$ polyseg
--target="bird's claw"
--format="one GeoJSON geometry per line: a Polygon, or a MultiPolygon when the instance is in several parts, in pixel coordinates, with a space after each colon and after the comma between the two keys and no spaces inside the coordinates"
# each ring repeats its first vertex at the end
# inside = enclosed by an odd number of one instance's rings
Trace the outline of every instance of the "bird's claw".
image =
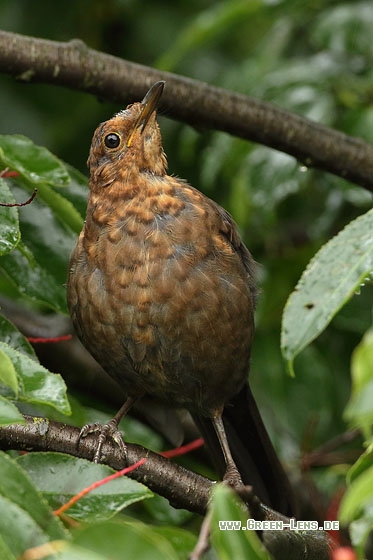
{"type": "Polygon", "coordinates": [[[126,458],[127,452],[127,448],[122,438],[122,436],[117,426],[117,422],[113,419],[105,424],[96,423],[84,425],[80,432],[78,441],[92,433],[99,433],[97,441],[97,445],[93,459],[93,463],[99,463],[102,457],[102,448],[104,443],[110,438],[116,443],[122,456],[126,458]]]}
{"type": "Polygon", "coordinates": [[[234,489],[240,489],[245,486],[244,485],[240,474],[237,468],[234,464],[229,464],[227,467],[226,471],[223,478],[223,482],[227,484],[234,489]]]}

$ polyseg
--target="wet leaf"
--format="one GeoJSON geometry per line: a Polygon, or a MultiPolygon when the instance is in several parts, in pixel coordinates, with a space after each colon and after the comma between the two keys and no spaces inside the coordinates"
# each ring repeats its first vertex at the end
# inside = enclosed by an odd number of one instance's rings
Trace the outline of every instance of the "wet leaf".
{"type": "Polygon", "coordinates": [[[50,539],[58,539],[65,538],[66,534],[59,520],[53,516],[51,511],[34,486],[30,479],[16,462],[4,453],[0,451],[0,536],[5,544],[14,555],[18,558],[23,552],[29,548],[43,543],[50,539]]]}
{"type": "MultiPolygon", "coordinates": [[[[105,465],[95,464],[89,461],[60,453],[30,453],[18,458],[18,462],[29,475],[38,489],[48,501],[52,508],[56,509],[67,502],[74,496],[92,484],[105,478],[117,472],[105,465]]],[[[136,502],[152,497],[152,492],[145,486],[132,479],[123,476],[110,481],[95,489],[79,500],[68,510],[68,515],[74,519],[92,522],[107,520],[123,509],[136,502]]]]}
{"type": "MultiPolygon", "coordinates": [[[[17,209],[13,207],[8,207],[0,206],[0,255],[8,253],[16,247],[20,239],[20,235],[17,209]]],[[[13,196],[5,180],[0,177],[0,203],[14,203],[15,201],[13,196]]]]}
{"type": "Polygon", "coordinates": [[[61,376],[50,372],[35,360],[30,358],[19,352],[7,344],[0,342],[0,351],[4,352],[11,361],[17,375],[19,392],[18,396],[19,400],[34,404],[48,404],[64,414],[70,414],[70,406],[66,396],[66,386],[61,376]]]}
{"type": "Polygon", "coordinates": [[[340,233],[325,244],[310,262],[286,304],[283,316],[281,345],[283,356],[287,360],[290,371],[292,371],[294,358],[323,331],[342,306],[358,291],[366,278],[373,272],[373,209],[346,226],[340,233]]]}
{"type": "Polygon", "coordinates": [[[50,183],[56,186],[63,186],[69,183],[69,176],[64,166],[61,161],[44,147],[35,145],[30,139],[22,135],[0,135],[0,161],[2,161],[4,166],[17,171],[29,180],[33,184],[46,183],[50,183]]]}

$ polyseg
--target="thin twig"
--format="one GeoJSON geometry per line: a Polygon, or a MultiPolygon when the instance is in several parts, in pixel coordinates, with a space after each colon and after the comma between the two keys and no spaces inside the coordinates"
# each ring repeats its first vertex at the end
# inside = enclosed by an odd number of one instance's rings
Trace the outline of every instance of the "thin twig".
{"type": "Polygon", "coordinates": [[[37,189],[35,188],[30,198],[26,201],[22,203],[1,203],[0,201],[0,206],[5,207],[22,207],[27,205],[31,203],[34,199],[37,193],[37,189]]]}
{"type": "Polygon", "coordinates": [[[349,443],[357,439],[361,434],[360,430],[356,429],[351,429],[349,431],[339,434],[312,451],[306,452],[303,454],[301,467],[302,471],[306,471],[315,466],[326,466],[339,464],[347,462],[355,462],[360,454],[359,450],[352,449],[345,451],[335,451],[340,447],[349,443]]]}

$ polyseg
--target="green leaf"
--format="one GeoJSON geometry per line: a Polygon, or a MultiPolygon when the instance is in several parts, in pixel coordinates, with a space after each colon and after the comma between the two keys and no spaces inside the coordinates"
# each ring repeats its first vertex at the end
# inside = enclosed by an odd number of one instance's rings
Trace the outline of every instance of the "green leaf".
{"type": "Polygon", "coordinates": [[[4,384],[5,386],[10,388],[17,397],[18,395],[18,386],[17,375],[12,362],[6,353],[0,349],[0,383],[4,384]]]}
{"type": "Polygon", "coordinates": [[[88,178],[76,169],[67,163],[65,163],[66,168],[70,176],[70,182],[67,186],[63,193],[64,197],[70,201],[78,212],[83,220],[85,219],[87,205],[88,191],[88,178]]]}
{"type": "MultiPolygon", "coordinates": [[[[366,385],[373,380],[373,329],[370,329],[364,336],[361,342],[354,351],[352,358],[352,390],[353,394],[356,394],[363,390],[366,385]]],[[[372,407],[373,409],[373,402],[372,407]]]]}
{"type": "Polygon", "coordinates": [[[190,553],[194,548],[196,544],[197,539],[196,535],[190,532],[185,530],[178,527],[170,526],[153,526],[152,531],[156,534],[160,535],[164,538],[171,544],[178,556],[179,560],[184,560],[189,557],[190,553]]]}
{"type": "Polygon", "coordinates": [[[373,210],[370,211],[351,222],[336,236],[323,246],[310,262],[286,304],[283,317],[282,326],[281,345],[283,356],[288,362],[288,367],[292,373],[294,358],[323,331],[342,306],[347,302],[373,270],[373,210]]]}
{"type": "Polygon", "coordinates": [[[123,550],[126,558],[138,558],[142,560],[178,560],[178,555],[169,542],[149,526],[138,522],[128,521],[108,521],[102,523],[96,524],[74,533],[74,542],[82,547],[93,551],[111,560],[123,560],[123,550]]]}
{"type": "Polygon", "coordinates": [[[347,474],[347,482],[349,485],[353,482],[363,473],[371,467],[373,463],[373,444],[370,444],[366,450],[360,455],[356,462],[352,465],[347,474]]]}
{"type": "Polygon", "coordinates": [[[9,499],[0,494],[0,506],[2,513],[0,517],[0,533],[5,542],[14,554],[18,557],[27,549],[32,546],[43,543],[47,540],[47,535],[45,535],[41,525],[34,520],[28,507],[27,511],[21,504],[14,503],[13,499],[9,499]]]}
{"type": "Polygon", "coordinates": [[[367,558],[365,551],[367,550],[367,540],[371,534],[372,530],[373,522],[373,512],[369,510],[370,511],[366,511],[364,517],[351,522],[348,527],[348,531],[351,543],[356,553],[355,559],[354,557],[353,560],[358,559],[363,559],[367,558]]]}
{"type": "Polygon", "coordinates": [[[0,315],[0,340],[11,346],[16,350],[28,356],[37,360],[35,353],[32,347],[25,337],[21,334],[19,330],[7,319],[4,316],[0,315]]]}
{"type": "MultiPolygon", "coordinates": [[[[67,313],[65,284],[67,275],[69,259],[77,238],[77,231],[80,231],[83,222],[79,212],[74,208],[72,203],[59,193],[54,192],[53,187],[45,185],[39,185],[38,196],[34,199],[33,203],[20,213],[20,226],[23,240],[15,251],[1,260],[0,265],[17,287],[21,293],[62,313],[67,313]]],[[[11,179],[12,189],[19,200],[23,200],[29,191],[29,187],[25,178],[11,179]]],[[[83,186],[76,186],[78,181],[74,178],[71,183],[83,199],[83,186]]],[[[63,193],[68,193],[66,188],[63,193]]]]}
{"type": "Polygon", "coordinates": [[[172,45],[172,49],[162,55],[160,59],[157,61],[156,66],[161,69],[171,71],[176,65],[188,52],[197,48],[220,33],[227,34],[227,29],[231,29],[234,25],[242,21],[243,18],[247,18],[254,13],[262,6],[262,2],[257,0],[252,0],[250,3],[245,0],[234,0],[236,1],[225,3],[219,3],[198,14],[197,18],[180,35],[177,40],[172,45]]]}
{"type": "Polygon", "coordinates": [[[0,395],[0,426],[18,423],[23,423],[25,422],[23,417],[19,411],[14,404],[12,404],[9,400],[4,397],[0,395]]]}
{"type": "Polygon", "coordinates": [[[219,560],[246,560],[248,557],[251,560],[270,560],[270,555],[263,547],[254,531],[246,530],[246,519],[238,499],[234,494],[232,490],[222,484],[218,484],[213,490],[211,506],[211,542],[219,560]],[[238,523],[240,528],[236,530],[224,530],[224,521],[233,521],[238,523]]]}
{"type": "MultiPolygon", "coordinates": [[[[14,207],[8,207],[0,206],[0,255],[3,255],[13,250],[18,244],[20,237],[18,218],[18,210],[14,207]]],[[[0,203],[14,203],[15,200],[5,180],[0,177],[0,203]]]]}
{"type": "Polygon", "coordinates": [[[0,558],[3,560],[17,560],[15,556],[12,553],[9,548],[6,544],[2,537],[0,535],[0,558]]]}
{"type": "Polygon", "coordinates": [[[20,135],[0,135],[0,160],[3,162],[4,166],[17,171],[35,185],[42,183],[49,183],[58,186],[63,186],[69,183],[69,176],[64,166],[61,161],[44,147],[36,146],[31,140],[24,136],[20,135]]]}
{"type": "MultiPolygon", "coordinates": [[[[17,459],[22,468],[27,472],[37,488],[42,492],[52,508],[56,509],[67,502],[74,496],[92,484],[113,474],[114,470],[104,465],[94,464],[86,460],[58,453],[29,453],[17,459]]],[[[68,510],[68,515],[74,519],[92,522],[107,520],[126,507],[138,501],[152,497],[152,492],[143,485],[129,478],[123,476],[110,481],[95,489],[79,500],[68,510]]]]}
{"type": "Polygon", "coordinates": [[[3,342],[0,342],[0,348],[11,360],[18,377],[19,393],[18,397],[20,401],[36,404],[48,404],[64,414],[70,414],[70,406],[66,396],[66,386],[61,376],[50,372],[33,359],[26,356],[3,342]]]}
{"type": "Polygon", "coordinates": [[[11,552],[18,558],[26,549],[45,543],[50,540],[65,538],[66,534],[60,522],[52,513],[27,476],[14,460],[4,453],[0,452],[0,536],[11,552]]]}
{"type": "MultiPolygon", "coordinates": [[[[22,247],[27,246],[40,268],[44,269],[51,281],[57,286],[64,286],[66,279],[69,259],[77,238],[77,232],[71,228],[81,229],[82,219],[69,201],[51,186],[41,184],[37,195],[32,204],[20,213],[20,226],[23,242],[22,247]]],[[[12,189],[18,200],[23,200],[28,195],[29,189],[27,181],[22,178],[12,179],[12,189]]],[[[69,187],[63,190],[64,196],[68,191],[69,187]]]]}
{"type": "Polygon", "coordinates": [[[63,284],[57,284],[52,275],[41,266],[36,260],[31,250],[21,241],[15,250],[11,253],[2,257],[0,261],[0,266],[6,274],[13,282],[21,294],[25,295],[33,300],[47,305],[56,311],[67,314],[66,297],[66,291],[63,284]]]}
{"type": "Polygon", "coordinates": [[[365,334],[363,339],[353,352],[351,365],[352,385],[352,391],[350,400],[345,410],[345,417],[349,422],[363,430],[367,440],[371,434],[373,418],[373,328],[365,334]]]}
{"type": "Polygon", "coordinates": [[[350,2],[338,4],[323,11],[322,16],[317,19],[312,39],[317,45],[320,51],[336,51],[338,58],[340,58],[343,52],[349,53],[354,52],[355,56],[360,56],[371,50],[370,34],[373,23],[373,14],[370,2],[362,2],[350,2]]]}
{"type": "Polygon", "coordinates": [[[60,221],[70,227],[71,230],[79,234],[83,226],[84,221],[81,216],[72,203],[59,193],[55,192],[49,185],[40,184],[38,188],[38,195],[53,211],[60,221]]]}
{"type": "Polygon", "coordinates": [[[372,502],[373,498],[373,467],[369,467],[365,472],[355,479],[349,487],[344,496],[341,503],[339,513],[339,518],[342,524],[346,524],[357,518],[361,513],[365,506],[372,502]]]}
{"type": "Polygon", "coordinates": [[[106,555],[98,554],[94,551],[85,549],[79,546],[73,544],[67,541],[57,541],[56,553],[52,556],[48,555],[48,560],[108,560],[112,560],[106,555]]]}
{"type": "MultiPolygon", "coordinates": [[[[143,506],[149,514],[154,522],[164,525],[166,524],[172,526],[184,526],[188,520],[193,517],[193,513],[185,509],[175,508],[171,506],[168,500],[162,496],[155,494],[152,499],[145,502],[143,506]]],[[[129,441],[125,438],[124,434],[125,441],[129,441]]]]}

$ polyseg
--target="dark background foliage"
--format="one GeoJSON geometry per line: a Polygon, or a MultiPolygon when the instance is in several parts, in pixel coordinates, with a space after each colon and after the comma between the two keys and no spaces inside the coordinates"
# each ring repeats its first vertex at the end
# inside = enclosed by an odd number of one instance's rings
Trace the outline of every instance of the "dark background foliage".
{"type": "MultiPolygon", "coordinates": [[[[1,0],[0,21],[4,30],[63,41],[78,37],[92,48],[147,65],[192,77],[268,101],[350,134],[373,142],[373,54],[371,36],[373,9],[371,2],[303,1],[298,0],[213,2],[209,0],[182,2],[127,0],[46,2],[42,0],[1,0]]],[[[285,463],[296,476],[300,476],[303,455],[348,429],[342,413],[350,396],[350,361],[352,352],[371,323],[371,287],[366,287],[344,307],[321,336],[295,360],[295,379],[288,376],[280,351],[281,316],[287,299],[309,260],[322,245],[353,219],[372,207],[371,196],[362,188],[326,173],[305,168],[287,155],[221,133],[201,130],[161,117],[160,122],[171,173],[181,176],[229,210],[239,225],[246,243],[260,265],[258,273],[261,292],[256,317],[257,331],[253,353],[251,382],[276,445],[285,463]]],[[[91,138],[96,125],[122,108],[88,95],[49,85],[28,85],[0,75],[0,133],[5,134],[21,133],[29,137],[84,173],[91,138]]],[[[326,509],[347,468],[338,465],[313,470],[319,493],[315,503],[326,509]]],[[[2,291],[9,293],[10,288],[3,277],[2,291]]],[[[61,273],[67,262],[61,261],[61,273]]]]}

